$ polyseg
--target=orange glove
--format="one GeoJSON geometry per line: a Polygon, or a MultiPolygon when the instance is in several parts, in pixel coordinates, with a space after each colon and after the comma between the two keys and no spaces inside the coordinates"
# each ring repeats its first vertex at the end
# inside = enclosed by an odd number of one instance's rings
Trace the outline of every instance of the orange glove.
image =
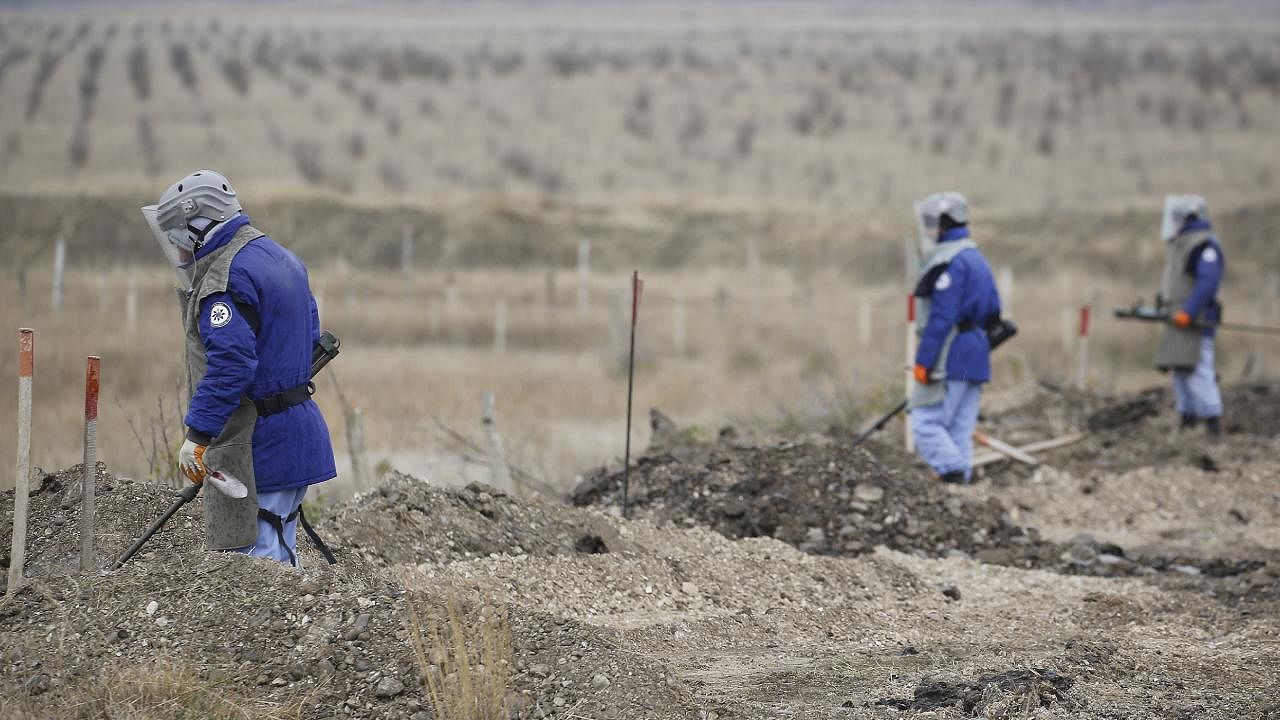
{"type": "Polygon", "coordinates": [[[921,384],[930,384],[929,369],[924,366],[916,363],[913,368],[913,374],[915,381],[921,384]]]}
{"type": "Polygon", "coordinates": [[[1190,328],[1192,324],[1192,318],[1185,310],[1179,310],[1173,315],[1172,322],[1177,328],[1190,328]]]}
{"type": "Polygon", "coordinates": [[[187,438],[179,452],[179,465],[181,470],[192,483],[201,484],[208,472],[203,462],[203,456],[207,448],[205,445],[198,444],[187,438]]]}

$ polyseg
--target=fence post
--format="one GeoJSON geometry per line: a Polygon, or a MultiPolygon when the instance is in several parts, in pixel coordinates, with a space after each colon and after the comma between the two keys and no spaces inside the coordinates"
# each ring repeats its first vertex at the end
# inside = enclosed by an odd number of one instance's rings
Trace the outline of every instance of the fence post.
{"type": "Polygon", "coordinates": [[[1013,317],[1014,297],[1014,274],[1012,268],[1008,266],[1005,266],[1000,269],[998,283],[998,287],[1003,315],[1007,317],[1013,317]]]}
{"type": "Polygon", "coordinates": [[[18,426],[18,436],[13,525],[7,595],[15,594],[22,583],[24,571],[29,497],[31,416],[32,412],[32,382],[34,359],[34,330],[24,328],[19,330],[18,426]]]}
{"type": "Polygon", "coordinates": [[[512,475],[505,459],[505,453],[502,439],[496,427],[496,397],[492,391],[485,391],[482,400],[482,414],[481,421],[486,437],[486,442],[491,478],[491,484],[496,488],[503,490],[510,488],[514,489],[517,495],[523,495],[523,488],[513,483],[512,475]]]}
{"type": "Polygon", "coordinates": [[[507,303],[505,298],[497,300],[495,307],[494,330],[494,352],[500,354],[505,353],[507,340],[507,303]]]}
{"type": "Polygon", "coordinates": [[[757,240],[754,236],[749,236],[747,240],[746,257],[746,266],[749,291],[749,300],[752,317],[756,318],[759,314],[761,278],[761,263],[757,240]]]}
{"type": "Polygon", "coordinates": [[[60,238],[56,241],[55,250],[51,299],[52,309],[55,313],[60,312],[63,300],[63,294],[66,248],[64,239],[60,238]]]}
{"type": "Polygon", "coordinates": [[[88,573],[97,567],[94,543],[96,519],[96,475],[97,457],[96,438],[101,358],[97,356],[89,356],[87,360],[85,396],[85,435],[81,500],[80,532],[81,536],[81,570],[88,573]]]}
{"type": "Polygon", "coordinates": [[[579,314],[585,315],[588,309],[589,301],[590,259],[590,240],[580,239],[578,245],[577,268],[577,305],[579,314]]]}
{"type": "Polygon", "coordinates": [[[414,241],[413,228],[411,224],[405,223],[402,229],[401,266],[402,273],[407,277],[412,275],[414,267],[414,241]]]}
{"type": "Polygon", "coordinates": [[[870,302],[864,300],[858,307],[857,326],[857,335],[859,347],[863,349],[867,349],[871,347],[873,335],[873,317],[872,306],[870,302]]]}
{"type": "Polygon", "coordinates": [[[355,407],[347,416],[348,449],[357,493],[363,492],[368,488],[367,467],[365,459],[365,454],[362,407],[355,407]]]}
{"type": "MultiPolygon", "coordinates": [[[[907,318],[905,338],[905,384],[906,398],[912,395],[914,379],[913,370],[916,351],[916,299],[913,294],[909,294],[907,304],[907,318]]],[[[910,418],[910,410],[909,407],[904,415],[904,446],[907,452],[914,452],[914,440],[911,429],[910,418]]]]}
{"type": "Polygon", "coordinates": [[[1087,387],[1089,356],[1089,336],[1090,305],[1082,305],[1079,311],[1079,321],[1078,338],[1079,354],[1075,384],[1077,390],[1084,391],[1087,387]]]}
{"type": "Polygon", "coordinates": [[[127,283],[125,307],[126,319],[126,330],[129,334],[133,334],[136,330],[137,325],[138,295],[137,280],[134,274],[130,272],[127,283]]]}
{"type": "Polygon", "coordinates": [[[686,354],[686,313],[685,294],[682,287],[676,290],[673,309],[673,349],[676,356],[683,358],[686,354]]]}

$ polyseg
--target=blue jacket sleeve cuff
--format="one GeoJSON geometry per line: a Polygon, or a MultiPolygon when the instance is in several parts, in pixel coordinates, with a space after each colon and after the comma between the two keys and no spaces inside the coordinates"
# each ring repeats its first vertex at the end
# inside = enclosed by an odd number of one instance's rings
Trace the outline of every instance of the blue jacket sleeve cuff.
{"type": "Polygon", "coordinates": [[[196,444],[207,446],[213,441],[214,437],[193,428],[187,427],[186,438],[196,444]]]}

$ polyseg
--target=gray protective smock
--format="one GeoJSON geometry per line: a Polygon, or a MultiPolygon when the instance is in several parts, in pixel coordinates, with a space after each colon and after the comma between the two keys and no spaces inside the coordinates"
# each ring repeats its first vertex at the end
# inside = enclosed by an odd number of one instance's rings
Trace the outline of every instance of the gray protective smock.
{"type": "MultiPolygon", "coordinates": [[[[1212,232],[1208,229],[1183,233],[1167,244],[1166,261],[1161,287],[1161,305],[1172,314],[1182,309],[1195,288],[1195,276],[1188,271],[1188,262],[1194,250],[1211,238],[1212,232]]],[[[1159,370],[1191,370],[1198,364],[1200,353],[1200,341],[1204,331],[1199,327],[1181,328],[1166,323],[1158,345],[1155,364],[1159,370]]],[[[1196,325],[1204,322],[1208,307],[1192,320],[1196,325]]]]}
{"type": "MultiPolygon", "coordinates": [[[[248,496],[236,501],[218,492],[205,492],[203,502],[206,547],[210,550],[231,550],[252,545],[257,539],[258,505],[254,474],[252,438],[258,416],[255,405],[244,397],[220,433],[208,446],[203,458],[206,469],[220,471],[241,480],[248,489],[248,496]]],[[[266,234],[246,224],[236,232],[228,243],[195,262],[192,272],[192,290],[184,305],[186,364],[189,398],[203,378],[207,369],[206,352],[200,333],[200,305],[204,298],[227,290],[231,265],[235,256],[246,244],[266,234]]]]}
{"type": "MultiPolygon", "coordinates": [[[[954,326],[948,333],[939,356],[938,368],[931,372],[930,376],[933,381],[927,384],[913,383],[912,390],[908,399],[908,408],[913,409],[937,404],[944,401],[946,389],[946,361],[952,344],[959,331],[954,326]]],[[[937,268],[950,264],[961,251],[977,248],[976,243],[968,239],[953,241],[939,244],[924,258],[917,283],[917,287],[928,277],[936,274],[937,268]]],[[[918,338],[922,337],[928,322],[931,302],[928,296],[917,296],[916,303],[917,315],[915,332],[918,338]]]]}

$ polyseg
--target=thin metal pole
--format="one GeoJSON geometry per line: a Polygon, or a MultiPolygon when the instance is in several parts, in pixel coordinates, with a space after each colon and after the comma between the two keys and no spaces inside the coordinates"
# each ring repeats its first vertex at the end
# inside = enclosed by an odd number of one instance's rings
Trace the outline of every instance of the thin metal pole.
{"type": "Polygon", "coordinates": [[[30,446],[32,407],[32,380],[34,360],[34,330],[24,328],[19,330],[18,438],[13,526],[9,573],[6,595],[14,595],[22,583],[24,570],[29,498],[30,446]]]}
{"type": "Polygon", "coordinates": [[[94,542],[96,514],[95,504],[97,455],[96,444],[96,430],[98,407],[101,357],[91,355],[87,360],[85,406],[85,435],[80,524],[81,542],[81,571],[88,572],[95,570],[97,566],[94,542]]]}
{"type": "Polygon", "coordinates": [[[622,509],[623,517],[629,517],[629,473],[630,465],[629,458],[630,454],[634,377],[636,328],[639,302],[643,284],[638,275],[638,271],[633,271],[632,291],[633,290],[628,372],[627,412],[626,423],[626,435],[624,455],[623,486],[623,496],[622,509]]]}

